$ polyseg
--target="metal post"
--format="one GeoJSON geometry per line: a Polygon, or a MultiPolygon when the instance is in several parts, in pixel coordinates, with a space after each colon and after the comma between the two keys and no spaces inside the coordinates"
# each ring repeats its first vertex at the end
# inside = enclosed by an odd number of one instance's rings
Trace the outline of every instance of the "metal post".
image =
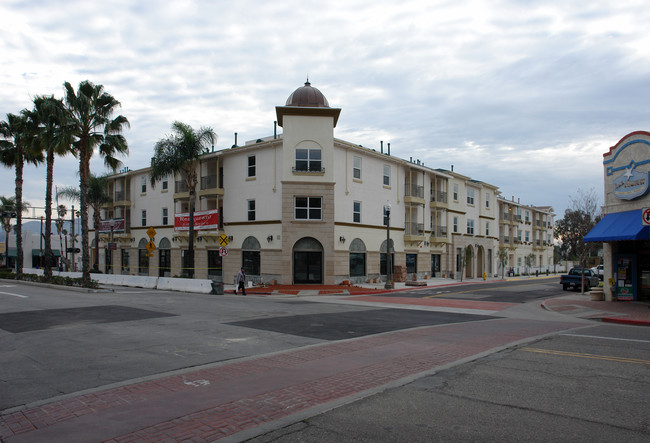
{"type": "Polygon", "coordinates": [[[75,250],[75,223],[74,216],[75,212],[74,209],[74,205],[72,205],[71,218],[71,245],[72,249],[71,253],[72,261],[72,271],[76,273],[75,250]]]}
{"type": "Polygon", "coordinates": [[[387,269],[387,278],[385,286],[385,289],[393,289],[392,274],[392,262],[390,242],[390,214],[391,208],[390,204],[386,204],[384,208],[386,215],[387,237],[387,255],[386,259],[387,269]]]}

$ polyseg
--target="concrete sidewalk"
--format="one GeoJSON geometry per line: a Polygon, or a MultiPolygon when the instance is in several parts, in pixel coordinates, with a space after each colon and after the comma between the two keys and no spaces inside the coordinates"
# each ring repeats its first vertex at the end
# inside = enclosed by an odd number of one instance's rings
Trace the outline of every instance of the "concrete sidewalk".
{"type": "Polygon", "coordinates": [[[600,320],[604,322],[645,326],[650,326],[650,303],[646,302],[622,301],[591,301],[589,295],[574,294],[542,301],[541,306],[547,310],[578,318],[600,320]]]}

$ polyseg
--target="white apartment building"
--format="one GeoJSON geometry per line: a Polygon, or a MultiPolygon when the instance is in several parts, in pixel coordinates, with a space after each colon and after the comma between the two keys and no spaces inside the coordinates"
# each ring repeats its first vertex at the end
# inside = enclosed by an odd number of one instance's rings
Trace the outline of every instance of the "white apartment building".
{"type": "MultiPolygon", "coordinates": [[[[199,168],[200,184],[196,194],[195,277],[231,280],[242,265],[254,281],[269,282],[274,280],[281,284],[310,283],[333,284],[385,279],[387,274],[387,253],[393,253],[395,280],[426,277],[469,278],[498,274],[497,249],[505,243],[512,252],[513,267],[523,249],[537,252],[540,271],[546,270],[552,263],[552,235],[545,228],[542,234],[531,224],[531,245],[504,241],[504,227],[514,228],[514,224],[503,222],[500,217],[507,210],[496,186],[474,180],[455,172],[427,167],[419,161],[401,159],[390,155],[390,145],[378,151],[335,138],[333,133],[342,109],[330,107],[322,93],[307,82],[291,94],[284,105],[276,107],[277,121],[284,133],[202,155],[199,168]],[[223,235],[229,239],[226,256],[220,239],[223,235]],[[385,207],[390,207],[390,231],[386,225],[385,207]]],[[[188,237],[182,214],[188,213],[189,193],[177,176],[151,187],[147,168],[132,171],[125,169],[109,178],[108,193],[113,201],[102,208],[100,236],[100,269],[105,272],[157,276],[182,275],[188,237]],[[150,254],[147,249],[149,228],[156,230],[152,242],[156,249],[150,254]]],[[[548,229],[552,226],[552,209],[512,204],[530,211],[532,220],[542,219],[548,229]]]]}

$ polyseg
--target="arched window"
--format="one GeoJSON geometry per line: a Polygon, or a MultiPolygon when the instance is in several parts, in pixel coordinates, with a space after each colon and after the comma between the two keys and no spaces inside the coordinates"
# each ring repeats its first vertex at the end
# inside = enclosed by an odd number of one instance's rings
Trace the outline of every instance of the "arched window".
{"type": "Polygon", "coordinates": [[[138,275],[149,275],[149,257],[147,256],[148,252],[146,248],[146,244],[148,243],[146,239],[142,238],[138,244],[138,275]]]}
{"type": "Polygon", "coordinates": [[[260,249],[261,249],[259,241],[254,236],[248,236],[242,244],[242,265],[245,269],[246,274],[250,276],[260,276],[260,249]]]}
{"type": "Polygon", "coordinates": [[[171,243],[169,239],[164,236],[160,241],[158,246],[159,262],[159,276],[164,277],[171,275],[171,243]]]}
{"type": "Polygon", "coordinates": [[[366,275],[366,247],[363,241],[359,238],[355,238],[350,244],[349,263],[349,273],[350,277],[362,277],[366,275]]]}

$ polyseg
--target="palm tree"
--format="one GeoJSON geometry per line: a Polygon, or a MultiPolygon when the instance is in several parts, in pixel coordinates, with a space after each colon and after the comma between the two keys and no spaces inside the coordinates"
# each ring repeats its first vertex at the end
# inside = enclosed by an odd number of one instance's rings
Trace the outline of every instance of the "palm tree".
{"type": "Polygon", "coordinates": [[[128,144],[121,131],[130,126],[128,120],[122,115],[112,118],[114,111],[120,106],[120,102],[104,91],[103,85],[95,85],[87,80],[80,83],[76,93],[70,83],[65,82],[65,103],[67,111],[66,132],[70,137],[74,155],[79,158],[81,227],[82,235],[82,283],[85,287],[90,284],[89,243],[88,238],[88,189],[90,173],[90,161],[96,148],[104,159],[104,163],[114,171],[122,164],[114,155],[119,154],[128,154],[128,144]]]}
{"type": "Polygon", "coordinates": [[[8,114],[6,121],[0,121],[0,135],[2,138],[0,141],[0,164],[9,167],[15,167],[16,180],[15,178],[16,229],[17,241],[16,239],[17,254],[16,278],[21,280],[23,271],[22,226],[22,213],[25,208],[22,199],[23,177],[23,171],[25,162],[36,164],[42,162],[43,158],[42,153],[36,152],[32,149],[31,139],[34,133],[34,129],[27,117],[29,111],[23,110],[20,115],[8,114]]]}
{"type": "MultiPolygon", "coordinates": [[[[0,196],[0,205],[1,209],[0,214],[0,221],[5,232],[5,244],[6,248],[5,255],[5,265],[8,266],[8,253],[9,249],[8,244],[9,238],[9,234],[11,230],[11,219],[17,217],[17,212],[16,197],[10,197],[0,196]]],[[[23,201],[23,212],[27,210],[29,203],[23,201]]]]}
{"type": "MultiPolygon", "coordinates": [[[[97,176],[90,173],[88,182],[87,195],[86,199],[93,212],[93,222],[95,237],[95,258],[93,266],[94,270],[99,270],[99,241],[98,236],[101,223],[101,215],[100,210],[102,205],[111,201],[110,197],[106,191],[107,176],[97,176]]],[[[68,200],[81,201],[80,190],[75,187],[63,187],[57,191],[57,197],[67,198],[68,200]]]]}
{"type": "Polygon", "coordinates": [[[198,184],[197,168],[201,156],[209,146],[215,143],[217,136],[211,128],[202,127],[197,130],[186,124],[177,121],[172,124],[173,134],[164,139],[159,140],[154,147],[154,155],[151,160],[151,182],[152,186],[166,176],[179,174],[189,190],[189,219],[188,258],[187,267],[192,278],[194,271],[194,204],[197,182],[198,184]]]}
{"type": "Polygon", "coordinates": [[[55,155],[63,156],[70,152],[70,145],[62,129],[65,124],[65,111],[62,100],[56,99],[52,96],[36,96],[34,100],[34,109],[28,114],[36,130],[35,136],[33,137],[34,149],[39,150],[46,153],[46,185],[45,208],[45,249],[44,256],[45,260],[44,275],[46,279],[50,279],[52,275],[52,265],[54,261],[51,244],[53,168],[55,155]]]}

